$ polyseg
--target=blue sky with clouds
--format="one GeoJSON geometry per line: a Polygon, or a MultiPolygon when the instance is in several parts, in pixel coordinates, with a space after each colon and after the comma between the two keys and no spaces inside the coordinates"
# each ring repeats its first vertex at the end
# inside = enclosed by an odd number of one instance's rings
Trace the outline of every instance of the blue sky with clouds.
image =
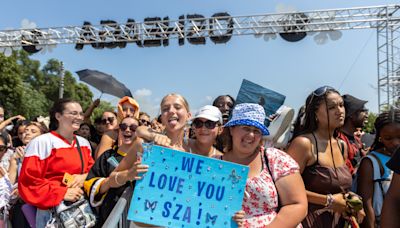
{"type": "MultiPolygon", "coordinates": [[[[330,41],[323,45],[316,44],[311,35],[297,43],[289,43],[278,37],[267,42],[253,36],[236,36],[225,44],[214,44],[207,38],[207,45],[194,45],[187,43],[179,47],[177,39],[172,39],[168,47],[158,47],[140,48],[133,44],[128,44],[126,48],[96,50],[88,46],[80,51],[75,50],[73,45],[59,45],[50,53],[43,54],[39,53],[31,56],[45,63],[50,57],[63,61],[66,69],[75,72],[82,69],[94,69],[111,74],[126,85],[140,102],[143,110],[155,115],[159,112],[159,102],[164,95],[173,92],[185,95],[193,111],[206,104],[210,104],[215,97],[222,94],[230,94],[235,97],[244,78],[286,95],[285,104],[297,110],[304,102],[307,95],[321,85],[330,85],[338,89],[342,93],[349,93],[355,96],[370,101],[367,105],[373,112],[377,112],[378,101],[376,88],[377,84],[376,33],[375,29],[343,31],[340,40],[330,41]]],[[[129,17],[141,22],[146,17],[167,16],[171,19],[177,19],[180,15],[197,13],[208,17],[218,12],[228,12],[231,16],[276,13],[278,8],[294,8],[299,11],[393,4],[395,1],[349,0],[302,0],[270,1],[260,0],[208,0],[130,1],[114,0],[60,1],[40,0],[36,1],[2,0],[3,11],[0,15],[1,29],[21,27],[21,20],[27,19],[36,23],[38,27],[51,27],[72,25],[81,26],[84,20],[98,25],[101,20],[111,19],[124,24],[129,17]]],[[[107,100],[114,103],[119,99],[111,96],[102,96],[107,100]]],[[[92,89],[96,96],[100,96],[96,89],[92,89]]]]}

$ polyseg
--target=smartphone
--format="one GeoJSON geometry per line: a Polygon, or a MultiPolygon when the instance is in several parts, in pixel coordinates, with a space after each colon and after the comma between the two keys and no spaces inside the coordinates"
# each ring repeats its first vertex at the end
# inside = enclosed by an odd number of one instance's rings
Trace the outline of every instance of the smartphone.
{"type": "Polygon", "coordinates": [[[70,182],[71,183],[74,179],[74,176],[70,175],[72,174],[66,173],[65,173],[63,178],[62,183],[68,186],[70,182]]]}
{"type": "Polygon", "coordinates": [[[115,168],[117,167],[119,163],[116,159],[116,158],[112,156],[108,158],[107,161],[109,164],[115,168]]]}

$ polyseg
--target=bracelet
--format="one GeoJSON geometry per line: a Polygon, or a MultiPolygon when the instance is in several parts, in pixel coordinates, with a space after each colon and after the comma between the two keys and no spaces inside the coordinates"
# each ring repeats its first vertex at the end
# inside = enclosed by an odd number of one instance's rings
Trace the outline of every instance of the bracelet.
{"type": "Polygon", "coordinates": [[[125,184],[123,183],[119,183],[118,180],[118,176],[120,172],[116,172],[115,177],[114,175],[114,179],[116,183],[117,184],[121,186],[125,184]]]}
{"type": "Polygon", "coordinates": [[[331,194],[327,194],[327,197],[326,202],[324,206],[328,208],[331,207],[334,201],[333,195],[331,194]]]}

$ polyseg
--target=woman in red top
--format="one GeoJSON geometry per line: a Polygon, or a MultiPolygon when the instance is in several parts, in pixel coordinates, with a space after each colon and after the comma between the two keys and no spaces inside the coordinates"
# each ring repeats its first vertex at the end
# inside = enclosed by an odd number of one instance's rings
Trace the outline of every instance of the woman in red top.
{"type": "Polygon", "coordinates": [[[44,227],[51,216],[48,210],[58,205],[64,200],[74,202],[78,200],[83,194],[83,183],[86,178],[87,174],[94,162],[91,156],[91,148],[89,142],[85,139],[79,136],[74,136],[74,131],[78,130],[83,120],[83,114],[82,109],[79,103],[71,100],[61,99],[55,103],[50,111],[50,133],[44,134],[35,138],[27,145],[19,179],[19,193],[24,201],[38,208],[36,216],[36,227],[44,227]],[[63,178],[66,173],[71,174],[75,179],[66,185],[62,183],[63,178]],[[81,152],[77,149],[77,145],[79,145],[81,152]]]}

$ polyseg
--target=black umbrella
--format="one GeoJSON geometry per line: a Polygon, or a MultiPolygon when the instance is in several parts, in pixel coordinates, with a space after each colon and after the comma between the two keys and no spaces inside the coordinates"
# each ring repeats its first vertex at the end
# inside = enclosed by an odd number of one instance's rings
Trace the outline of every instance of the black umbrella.
{"type": "Polygon", "coordinates": [[[112,76],[96,70],[84,69],[86,70],[77,71],[78,77],[79,75],[80,80],[85,82],[101,91],[103,93],[105,93],[113,95],[117,97],[121,98],[125,96],[129,96],[132,97],[131,91],[123,84],[117,80],[112,76]]]}

